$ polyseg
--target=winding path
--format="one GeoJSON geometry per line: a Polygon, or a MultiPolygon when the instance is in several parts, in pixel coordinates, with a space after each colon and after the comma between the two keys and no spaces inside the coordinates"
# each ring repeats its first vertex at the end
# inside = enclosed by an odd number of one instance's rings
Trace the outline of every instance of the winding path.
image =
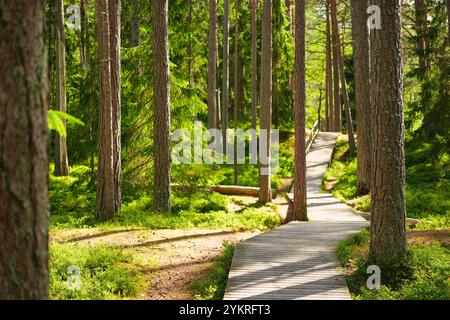
{"type": "Polygon", "coordinates": [[[363,218],[355,214],[352,209],[348,207],[330,194],[320,193],[323,175],[330,161],[337,137],[336,133],[319,133],[307,156],[307,174],[308,210],[309,222],[292,222],[267,233],[248,239],[237,246],[233,259],[224,299],[230,300],[241,299],[277,299],[281,300],[302,299],[351,299],[344,277],[339,270],[340,266],[336,254],[336,243],[359,231],[369,224],[363,218]]]}

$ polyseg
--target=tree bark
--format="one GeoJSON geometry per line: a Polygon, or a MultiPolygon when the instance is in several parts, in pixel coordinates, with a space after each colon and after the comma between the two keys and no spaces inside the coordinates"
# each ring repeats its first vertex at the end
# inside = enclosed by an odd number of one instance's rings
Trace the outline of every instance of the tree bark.
{"type": "Polygon", "coordinates": [[[223,28],[224,32],[223,37],[223,67],[222,90],[222,102],[221,106],[222,110],[222,122],[223,144],[223,153],[226,154],[227,153],[228,129],[228,120],[229,98],[229,20],[230,0],[224,0],[224,21],[223,28]]]}
{"type": "Polygon", "coordinates": [[[427,38],[427,8],[424,0],[415,0],[415,13],[416,17],[415,26],[417,37],[417,51],[419,59],[419,68],[421,76],[425,75],[428,68],[428,63],[426,55],[427,38]]]}
{"type": "Polygon", "coordinates": [[[403,84],[400,0],[375,0],[374,4],[381,8],[382,29],[371,31],[370,53],[371,61],[371,95],[373,99],[373,126],[372,185],[371,236],[370,254],[378,265],[393,260],[400,260],[406,256],[407,250],[405,223],[406,214],[405,209],[405,169],[404,146],[403,95],[403,84]]]}
{"type": "Polygon", "coordinates": [[[193,68],[193,55],[192,38],[191,29],[192,29],[193,7],[192,0],[187,0],[188,2],[188,22],[189,26],[188,39],[188,49],[187,47],[188,55],[188,66],[189,84],[189,88],[194,90],[195,82],[193,68]]]}
{"type": "Polygon", "coordinates": [[[121,52],[120,48],[121,44],[121,22],[120,18],[121,10],[121,0],[109,0],[109,11],[110,33],[111,84],[112,102],[112,118],[113,140],[113,156],[114,178],[115,211],[116,213],[120,211],[121,205],[121,79],[120,75],[121,69],[121,52]]]}
{"type": "Polygon", "coordinates": [[[98,26],[99,38],[100,68],[100,102],[99,125],[99,154],[97,180],[97,197],[96,218],[100,220],[106,220],[111,219],[116,211],[115,180],[115,174],[113,150],[114,146],[113,121],[113,100],[112,89],[111,52],[111,44],[110,37],[111,31],[109,17],[109,0],[97,0],[98,26]]]}
{"type": "Polygon", "coordinates": [[[261,153],[269,160],[268,163],[260,163],[260,201],[264,203],[271,201],[271,188],[270,157],[271,128],[272,116],[272,5],[271,0],[264,0],[263,14],[262,33],[261,74],[261,88],[260,92],[261,96],[261,124],[260,126],[261,130],[266,130],[267,135],[266,146],[262,149],[261,153]]]}
{"type": "Polygon", "coordinates": [[[154,170],[154,209],[158,212],[170,213],[171,207],[171,202],[170,175],[171,171],[170,142],[170,102],[169,61],[168,38],[168,0],[155,0],[154,5],[153,28],[153,52],[154,74],[154,102],[155,106],[154,117],[154,155],[155,159],[154,170]]]}
{"type": "Polygon", "coordinates": [[[208,128],[213,129],[218,128],[217,109],[217,52],[218,48],[217,41],[217,0],[209,0],[209,32],[208,53],[209,57],[208,74],[208,128]]]}
{"type": "MultiPolygon", "coordinates": [[[[234,119],[234,129],[236,133],[238,125],[238,117],[239,95],[239,0],[235,0],[235,24],[234,47],[234,113],[233,111],[234,119]]],[[[237,152],[237,137],[235,133],[234,138],[233,150],[234,154],[233,158],[234,174],[234,184],[238,186],[238,175],[237,152]]]]}
{"type": "Polygon", "coordinates": [[[330,2],[331,23],[332,31],[333,60],[333,71],[334,89],[333,87],[334,95],[334,118],[333,131],[338,132],[341,130],[342,121],[341,110],[340,86],[339,65],[339,36],[337,30],[337,13],[336,0],[329,0],[330,2]]]}
{"type": "Polygon", "coordinates": [[[258,0],[252,0],[252,127],[256,132],[257,122],[257,103],[258,95],[257,88],[258,82],[257,84],[258,78],[258,65],[257,42],[257,16],[258,0]]]}
{"type": "Polygon", "coordinates": [[[136,47],[140,45],[140,5],[139,0],[133,0],[132,6],[133,6],[132,12],[131,23],[131,45],[132,47],[136,47]]]}
{"type": "Polygon", "coordinates": [[[297,0],[295,4],[295,84],[295,154],[294,177],[294,193],[292,217],[288,220],[304,221],[308,221],[307,212],[307,199],[306,176],[306,147],[305,143],[306,129],[305,121],[306,101],[306,79],[305,75],[306,71],[305,48],[305,38],[306,26],[305,22],[306,12],[306,5],[305,0],[297,0]]]}
{"type": "Polygon", "coordinates": [[[327,1],[326,8],[326,85],[327,89],[326,91],[327,99],[326,97],[327,107],[327,131],[334,131],[333,95],[333,89],[332,68],[332,64],[331,41],[331,35],[330,12],[330,7],[327,1]]]}
{"type": "MultiPolygon", "coordinates": [[[[56,21],[57,25],[56,29],[57,39],[56,51],[57,63],[56,65],[57,69],[57,79],[56,102],[56,110],[63,112],[67,112],[66,87],[66,73],[65,50],[64,21],[64,4],[63,0],[57,0],[57,17],[56,21]]],[[[55,168],[54,172],[55,176],[67,176],[69,172],[67,144],[67,138],[56,132],[55,159],[55,168]]],[[[66,122],[65,119],[61,119],[65,126],[66,122]]]]}
{"type": "Polygon", "coordinates": [[[47,299],[49,278],[48,263],[48,220],[49,216],[48,197],[48,137],[47,118],[48,98],[47,61],[43,28],[45,1],[11,0],[3,0],[0,6],[0,55],[1,59],[0,68],[0,128],[0,240],[2,247],[0,254],[0,299],[47,299]]]}
{"type": "Polygon", "coordinates": [[[371,173],[371,158],[372,130],[371,126],[372,122],[372,110],[370,92],[370,77],[367,76],[370,74],[369,47],[369,34],[366,21],[367,17],[366,13],[368,2],[364,0],[352,0],[351,4],[353,47],[356,110],[357,120],[357,135],[358,139],[357,152],[357,194],[362,195],[370,193],[371,173]]]}

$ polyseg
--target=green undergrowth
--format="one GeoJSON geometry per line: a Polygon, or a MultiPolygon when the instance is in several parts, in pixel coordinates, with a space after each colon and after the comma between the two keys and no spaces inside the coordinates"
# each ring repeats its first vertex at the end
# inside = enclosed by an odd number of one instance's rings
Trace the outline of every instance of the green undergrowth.
{"type": "MultiPolygon", "coordinates": [[[[408,217],[420,219],[421,223],[415,228],[422,229],[429,229],[448,228],[450,224],[450,178],[448,169],[450,161],[447,152],[431,158],[431,145],[409,142],[407,146],[406,153],[406,208],[408,217]]],[[[356,196],[357,172],[356,156],[348,156],[348,145],[345,138],[339,137],[331,165],[327,170],[324,176],[324,182],[336,180],[331,191],[335,197],[360,211],[370,212],[371,201],[370,195],[356,196]]]]}
{"type": "Polygon", "coordinates": [[[369,276],[366,271],[370,263],[367,258],[369,249],[370,235],[367,229],[338,243],[337,253],[340,261],[347,271],[346,280],[353,298],[359,300],[419,300],[450,299],[450,248],[442,243],[436,242],[428,244],[416,244],[410,245],[408,257],[404,261],[380,266],[381,272],[381,288],[377,290],[367,290],[366,281],[369,276]]]}
{"type": "Polygon", "coordinates": [[[95,207],[95,186],[90,185],[89,168],[85,166],[73,166],[68,177],[56,177],[50,174],[50,188],[49,192],[51,211],[50,224],[53,229],[64,228],[84,228],[93,227],[106,228],[132,227],[155,229],[169,228],[173,229],[206,228],[229,228],[246,230],[253,229],[258,229],[262,230],[275,227],[281,223],[281,219],[276,211],[276,206],[272,204],[264,206],[257,203],[253,205],[246,206],[236,212],[228,212],[228,205],[233,202],[235,198],[208,191],[200,190],[193,192],[174,191],[172,198],[172,214],[157,214],[152,211],[153,199],[148,193],[142,192],[138,193],[133,197],[125,195],[121,212],[113,220],[105,222],[99,222],[94,219],[95,207]]]}
{"type": "Polygon", "coordinates": [[[228,242],[224,242],[222,255],[209,267],[206,277],[202,277],[194,280],[192,286],[195,293],[195,300],[221,300],[223,299],[227,283],[229,273],[235,248],[235,245],[228,242]]]}
{"type": "Polygon", "coordinates": [[[136,298],[143,285],[143,275],[140,271],[141,265],[132,254],[116,248],[104,245],[88,246],[81,246],[73,244],[50,244],[50,298],[55,300],[80,299],[98,300],[101,299],[131,299],[136,298]]]}

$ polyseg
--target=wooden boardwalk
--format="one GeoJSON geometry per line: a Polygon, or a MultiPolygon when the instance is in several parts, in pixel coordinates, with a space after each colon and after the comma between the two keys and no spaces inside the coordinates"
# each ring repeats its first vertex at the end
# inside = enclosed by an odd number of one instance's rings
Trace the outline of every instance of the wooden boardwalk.
{"type": "Polygon", "coordinates": [[[284,300],[299,299],[350,299],[350,295],[343,276],[339,270],[339,264],[336,254],[336,243],[359,231],[369,224],[363,218],[355,214],[351,209],[329,194],[320,194],[320,189],[323,175],[330,160],[337,138],[337,134],[331,133],[319,133],[307,156],[308,214],[311,222],[293,222],[282,226],[274,230],[247,240],[237,245],[233,259],[224,299],[230,300],[241,299],[280,299],[284,300]]]}

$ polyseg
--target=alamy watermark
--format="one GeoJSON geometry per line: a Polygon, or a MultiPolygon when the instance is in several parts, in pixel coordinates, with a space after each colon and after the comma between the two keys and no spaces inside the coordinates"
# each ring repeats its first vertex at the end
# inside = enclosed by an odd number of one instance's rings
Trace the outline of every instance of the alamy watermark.
{"type": "Polygon", "coordinates": [[[236,164],[247,164],[246,143],[248,140],[248,164],[260,164],[261,168],[261,175],[269,175],[274,174],[278,171],[279,161],[279,130],[275,129],[268,130],[264,129],[260,129],[259,134],[253,129],[245,130],[239,129],[227,129],[227,136],[226,141],[223,141],[223,131],[216,129],[204,129],[201,122],[198,121],[194,123],[194,128],[193,133],[186,129],[178,129],[173,131],[171,140],[177,144],[172,148],[172,163],[177,164],[234,164],[235,160],[235,145],[236,147],[236,164]],[[224,147],[224,143],[226,143],[226,154],[223,153],[224,147]]]}

